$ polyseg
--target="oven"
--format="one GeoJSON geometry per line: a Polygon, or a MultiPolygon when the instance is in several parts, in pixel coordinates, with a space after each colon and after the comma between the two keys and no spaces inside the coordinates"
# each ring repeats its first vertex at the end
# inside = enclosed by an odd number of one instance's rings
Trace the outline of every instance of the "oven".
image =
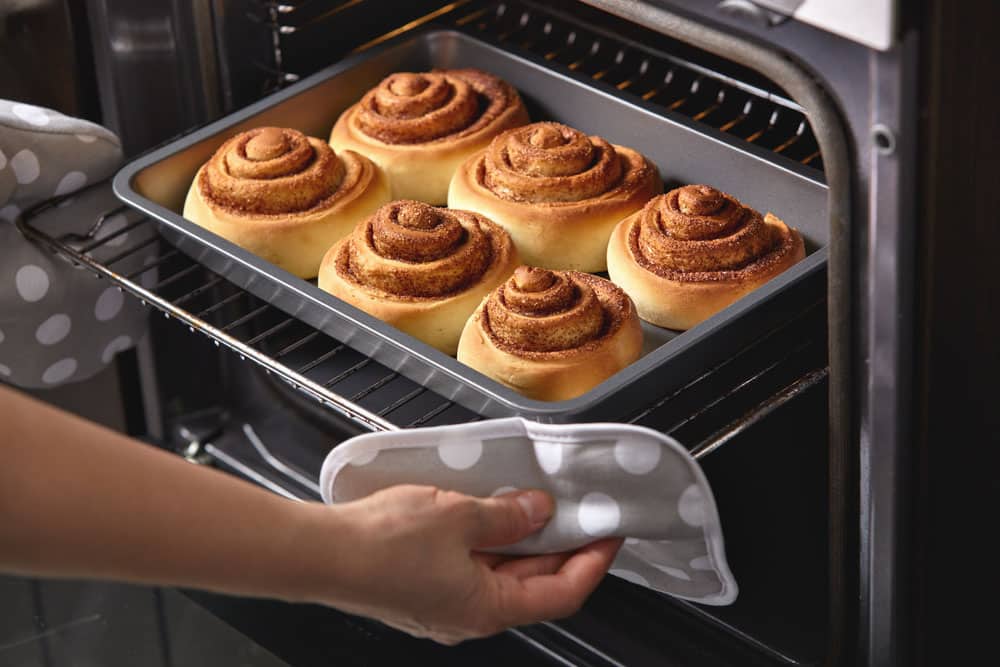
{"type": "MultiPolygon", "coordinates": [[[[966,94],[942,72],[987,54],[955,48],[953,30],[976,19],[980,10],[936,1],[904,7],[892,2],[693,0],[554,2],[472,0],[393,3],[370,0],[215,0],[199,3],[91,0],[69,16],[81,57],[83,111],[118,132],[130,157],[246,106],[339,60],[431,26],[454,30],[578,77],[733,142],[776,164],[802,170],[826,185],[829,234],[825,266],[798,286],[792,310],[773,319],[765,333],[700,367],[678,386],[609,409],[617,421],[649,426],[678,438],[700,462],[715,492],[741,597],[731,607],[701,607],[608,577],[581,612],[563,621],[514,630],[500,637],[446,649],[403,636],[376,623],[325,610],[189,592],[189,597],[290,664],[386,664],[400,660],[439,664],[509,664],[654,665],[907,664],[925,654],[920,631],[929,612],[919,574],[926,565],[922,525],[914,519],[936,477],[927,475],[949,400],[931,379],[954,379],[961,372],[943,359],[955,330],[939,324],[942,312],[962,321],[961,304],[949,300],[960,255],[951,231],[933,213],[977,204],[950,194],[959,177],[923,165],[930,155],[950,166],[981,140],[957,135],[957,112],[941,96],[966,94]]],[[[361,432],[460,423],[486,416],[385,365],[216,273],[155,234],[157,221],[115,199],[107,182],[91,186],[84,196],[106,200],[103,214],[79,223],[89,242],[74,245],[46,229],[48,203],[22,216],[21,231],[148,305],[152,332],[136,350],[120,355],[129,430],[199,464],[217,466],[290,498],[317,499],[319,466],[332,445],[361,432]],[[148,256],[140,267],[120,268],[139,252],[148,256]],[[116,231],[97,233],[111,219],[116,231]]],[[[968,355],[986,349],[987,333],[965,330],[968,355]]],[[[962,379],[986,387],[989,362],[962,379]]],[[[988,127],[985,111],[968,121],[988,127]]]]}

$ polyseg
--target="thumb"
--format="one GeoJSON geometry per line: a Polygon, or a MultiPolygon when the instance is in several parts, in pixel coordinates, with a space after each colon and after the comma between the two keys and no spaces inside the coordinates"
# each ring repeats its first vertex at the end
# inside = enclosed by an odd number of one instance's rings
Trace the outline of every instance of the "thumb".
{"type": "Polygon", "coordinates": [[[480,548],[510,544],[517,542],[535,532],[545,525],[554,513],[554,501],[546,492],[535,490],[514,492],[495,497],[477,500],[476,524],[470,527],[469,536],[470,546],[480,548]]]}

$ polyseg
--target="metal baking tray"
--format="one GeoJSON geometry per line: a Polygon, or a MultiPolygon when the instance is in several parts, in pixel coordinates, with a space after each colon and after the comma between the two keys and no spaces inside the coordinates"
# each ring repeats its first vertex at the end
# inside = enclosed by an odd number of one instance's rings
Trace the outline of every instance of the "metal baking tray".
{"type": "Polygon", "coordinates": [[[824,289],[827,239],[826,190],[821,173],[619,92],[615,88],[551,65],[541,58],[518,54],[453,29],[429,27],[400,37],[331,66],[302,81],[140,157],[123,168],[113,180],[117,196],[161,222],[161,233],[176,247],[243,288],[413,380],[470,409],[487,416],[519,415],[552,422],[614,419],[701,376],[820,297],[824,289]],[[679,333],[644,324],[645,356],[582,396],[567,401],[547,402],[528,399],[444,354],[181,217],[184,197],[198,168],[234,133],[262,125],[290,126],[312,136],[326,138],[339,114],[388,74],[395,72],[476,66],[504,78],[520,91],[534,120],[552,119],[640,150],[658,165],[668,189],[684,183],[710,183],[763,212],[771,211],[801,231],[806,240],[808,257],[790,270],[693,329],[679,333]]]}

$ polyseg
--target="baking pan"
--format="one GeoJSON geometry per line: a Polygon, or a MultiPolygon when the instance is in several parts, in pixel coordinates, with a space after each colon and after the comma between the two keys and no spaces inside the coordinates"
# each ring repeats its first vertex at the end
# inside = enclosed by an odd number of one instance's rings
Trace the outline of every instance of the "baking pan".
{"type": "Polygon", "coordinates": [[[544,421],[586,421],[618,418],[700,376],[822,295],[826,278],[826,188],[820,173],[621,93],[612,87],[552,66],[540,58],[517,54],[456,30],[431,27],[405,35],[343,61],[145,155],[125,166],[116,176],[113,189],[122,200],[159,220],[162,234],[179,249],[241,287],[411,379],[468,408],[486,416],[520,415],[544,421]],[[547,402],[528,399],[451,358],[181,217],[184,197],[197,170],[227,138],[240,131],[263,125],[292,126],[308,135],[326,138],[339,114],[389,73],[475,66],[504,78],[520,91],[534,120],[554,119],[619,144],[638,148],[658,165],[667,188],[686,183],[710,183],[763,212],[771,211],[802,232],[807,244],[807,259],[692,330],[679,333],[644,324],[645,356],[585,394],[569,401],[547,402]]]}

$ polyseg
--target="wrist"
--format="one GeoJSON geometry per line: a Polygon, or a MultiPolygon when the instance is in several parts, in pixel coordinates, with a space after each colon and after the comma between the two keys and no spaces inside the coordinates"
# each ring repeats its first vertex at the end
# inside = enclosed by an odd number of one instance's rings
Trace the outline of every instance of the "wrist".
{"type": "Polygon", "coordinates": [[[290,519],[291,535],[287,548],[287,579],[285,583],[287,591],[282,597],[292,602],[329,604],[341,596],[354,570],[355,552],[350,548],[353,541],[348,518],[340,508],[316,502],[293,504],[293,515],[290,519]]]}

